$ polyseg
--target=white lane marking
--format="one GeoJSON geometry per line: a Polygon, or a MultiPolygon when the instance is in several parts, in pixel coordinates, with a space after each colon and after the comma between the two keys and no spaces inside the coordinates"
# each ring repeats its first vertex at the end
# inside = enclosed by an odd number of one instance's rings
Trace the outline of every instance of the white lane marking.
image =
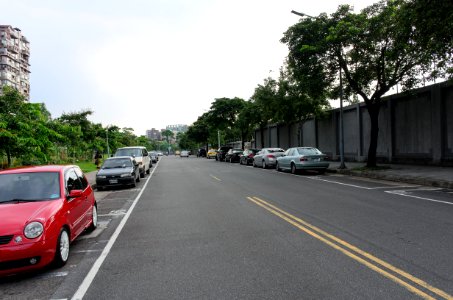
{"type": "Polygon", "coordinates": [[[107,214],[99,214],[98,217],[114,216],[125,215],[127,213],[125,209],[121,209],[119,210],[115,210],[111,211],[107,214]]]}
{"type": "Polygon", "coordinates": [[[45,278],[60,277],[64,277],[68,275],[69,273],[70,272],[63,271],[61,272],[53,272],[40,275],[36,276],[39,278],[45,278]]]}
{"type": "Polygon", "coordinates": [[[306,177],[306,178],[314,180],[324,181],[326,182],[333,183],[341,185],[354,187],[359,189],[370,190],[389,189],[393,188],[397,188],[416,187],[413,185],[409,185],[389,186],[384,186],[370,187],[353,184],[336,181],[331,180],[323,179],[319,177],[306,177]]]}
{"type": "Polygon", "coordinates": [[[74,300],[79,300],[83,298],[107,256],[130,216],[133,210],[138,202],[146,187],[153,175],[158,166],[159,162],[158,162],[145,183],[140,192],[137,196],[126,214],[116,229],[109,241],[100,255],[77,290],[71,299],[74,300]]]}
{"type": "Polygon", "coordinates": [[[72,253],[94,253],[103,251],[100,249],[96,249],[98,250],[84,250],[72,251],[72,253]]]}
{"type": "Polygon", "coordinates": [[[211,177],[216,180],[218,181],[222,181],[220,179],[216,177],[211,174],[210,173],[210,177],[211,177]]]}
{"type": "MultiPolygon", "coordinates": [[[[392,191],[384,191],[387,193],[403,196],[408,197],[434,202],[446,204],[451,205],[453,205],[453,202],[451,202],[439,200],[423,197],[421,197],[413,195],[408,194],[406,190],[394,190],[392,191]]],[[[430,191],[441,190],[439,189],[420,189],[421,190],[425,190],[430,191]]],[[[418,191],[419,189],[418,189],[414,191],[418,191]]]]}

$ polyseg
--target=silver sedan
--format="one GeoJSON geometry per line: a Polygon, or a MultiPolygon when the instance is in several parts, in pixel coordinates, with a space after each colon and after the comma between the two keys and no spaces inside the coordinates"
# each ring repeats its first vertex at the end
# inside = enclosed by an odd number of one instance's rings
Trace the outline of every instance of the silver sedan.
{"type": "Polygon", "coordinates": [[[294,174],[298,173],[299,170],[316,170],[321,174],[325,172],[329,166],[329,162],[325,161],[327,156],[320,151],[316,148],[310,147],[296,147],[292,148],[288,148],[284,155],[278,158],[276,168],[278,171],[285,170],[290,170],[294,174]]]}
{"type": "Polygon", "coordinates": [[[278,157],[282,156],[284,154],[284,150],[280,148],[264,148],[259,151],[259,152],[255,154],[253,161],[253,166],[256,167],[261,167],[265,169],[267,168],[274,167],[276,166],[276,162],[278,157]]]}

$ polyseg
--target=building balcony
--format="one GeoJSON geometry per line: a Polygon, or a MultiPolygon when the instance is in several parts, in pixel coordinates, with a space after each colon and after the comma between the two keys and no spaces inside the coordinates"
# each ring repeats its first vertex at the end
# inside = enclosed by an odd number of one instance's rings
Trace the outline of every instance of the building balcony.
{"type": "Polygon", "coordinates": [[[11,37],[11,38],[16,39],[20,38],[19,37],[19,35],[15,30],[11,29],[10,28],[9,33],[11,37]]]}
{"type": "Polygon", "coordinates": [[[7,45],[6,47],[8,50],[9,51],[13,53],[18,54],[19,52],[19,48],[17,46],[7,45]]]}

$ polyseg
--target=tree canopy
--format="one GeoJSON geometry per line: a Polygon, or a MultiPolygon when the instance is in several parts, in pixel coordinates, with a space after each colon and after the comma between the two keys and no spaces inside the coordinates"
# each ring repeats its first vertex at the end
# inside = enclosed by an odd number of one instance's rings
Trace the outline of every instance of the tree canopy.
{"type": "Polygon", "coordinates": [[[425,80],[446,76],[452,64],[445,59],[451,56],[451,47],[439,46],[434,41],[443,39],[444,35],[432,35],[432,38],[427,38],[423,31],[427,31],[411,17],[415,15],[423,20],[421,8],[423,4],[419,1],[391,0],[381,1],[366,8],[359,13],[354,13],[351,6],[341,5],[330,17],[323,13],[317,17],[301,18],[298,23],[290,27],[285,33],[281,41],[288,45],[289,51],[287,61],[289,70],[294,74],[294,78],[305,86],[304,90],[309,97],[315,98],[324,93],[337,98],[341,91],[347,96],[357,94],[365,101],[368,110],[371,124],[370,143],[368,155],[368,167],[376,166],[376,153],[378,133],[378,117],[383,95],[398,84],[405,90],[415,87],[425,80]],[[340,86],[340,69],[344,75],[343,85],[340,86]]]}

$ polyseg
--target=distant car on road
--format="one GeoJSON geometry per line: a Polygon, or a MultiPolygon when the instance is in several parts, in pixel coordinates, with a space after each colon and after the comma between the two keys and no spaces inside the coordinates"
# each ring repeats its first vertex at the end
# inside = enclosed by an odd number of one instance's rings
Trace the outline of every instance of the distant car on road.
{"type": "Polygon", "coordinates": [[[143,179],[144,178],[146,174],[150,174],[150,169],[152,166],[152,162],[150,157],[145,147],[141,146],[130,146],[132,147],[128,147],[118,148],[114,156],[129,156],[133,157],[135,161],[139,164],[140,175],[143,179]]]}
{"type": "Polygon", "coordinates": [[[225,156],[227,152],[231,149],[233,148],[229,146],[221,146],[217,151],[216,160],[219,161],[223,161],[225,160],[225,156]]]}
{"type": "Polygon", "coordinates": [[[257,149],[247,149],[245,150],[244,150],[242,155],[240,158],[240,164],[249,165],[253,164],[253,159],[256,153],[260,151],[257,149]]]}
{"type": "Polygon", "coordinates": [[[235,162],[239,162],[241,155],[242,157],[243,149],[237,148],[233,148],[229,150],[228,151],[225,155],[225,161],[232,163],[235,162]]]}
{"type": "Polygon", "coordinates": [[[204,148],[200,148],[199,150],[198,148],[197,157],[206,157],[207,154],[205,149],[204,148]]]}
{"type": "Polygon", "coordinates": [[[253,165],[255,167],[261,167],[265,169],[268,168],[275,167],[276,163],[278,157],[283,155],[284,154],[284,150],[280,148],[263,148],[254,156],[253,165]]]}
{"type": "Polygon", "coordinates": [[[41,268],[50,264],[61,267],[67,263],[70,253],[70,243],[76,239],[84,230],[94,230],[97,226],[97,205],[93,191],[81,169],[76,165],[57,166],[41,166],[11,169],[0,172],[0,267],[0,276],[9,275],[41,268]]]}
{"type": "Polygon", "coordinates": [[[216,158],[217,152],[217,150],[211,148],[207,153],[207,157],[208,159],[215,158],[216,158]]]}
{"type": "Polygon", "coordinates": [[[287,149],[283,156],[277,158],[277,163],[276,167],[278,171],[283,170],[290,170],[294,174],[298,173],[299,170],[315,170],[322,174],[326,171],[329,166],[329,162],[325,161],[327,155],[323,154],[319,149],[311,147],[295,147],[287,149]]]}
{"type": "Polygon", "coordinates": [[[154,163],[158,163],[157,162],[159,159],[159,157],[156,151],[149,151],[148,153],[150,157],[152,162],[154,163]]]}
{"type": "Polygon", "coordinates": [[[135,187],[136,183],[140,181],[139,167],[135,160],[129,156],[125,156],[121,157],[113,157],[106,159],[96,175],[96,182],[98,190],[102,190],[107,187],[122,185],[129,185],[135,187]]]}
{"type": "Polygon", "coordinates": [[[180,152],[180,157],[187,157],[187,159],[190,155],[189,151],[184,150],[180,152]]]}

